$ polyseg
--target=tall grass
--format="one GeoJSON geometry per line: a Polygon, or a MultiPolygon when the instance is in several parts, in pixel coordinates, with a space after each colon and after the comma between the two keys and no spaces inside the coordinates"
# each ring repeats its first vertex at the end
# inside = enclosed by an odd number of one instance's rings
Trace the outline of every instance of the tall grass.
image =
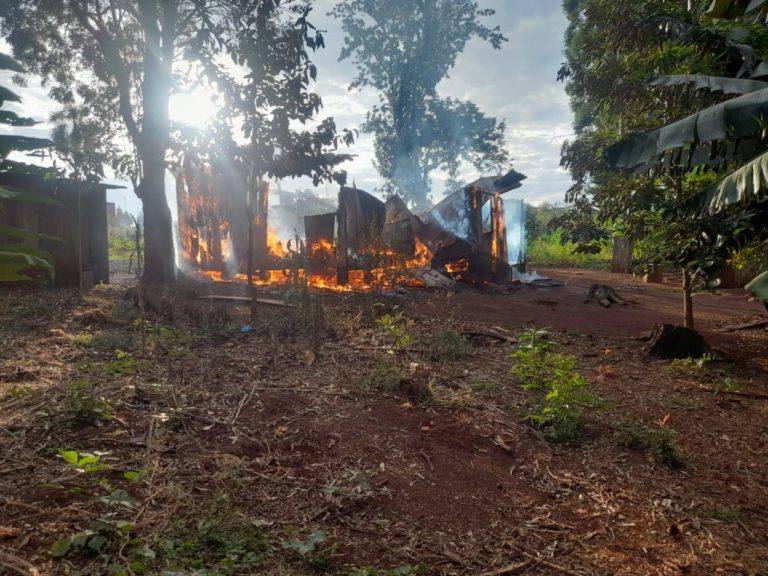
{"type": "Polygon", "coordinates": [[[610,268],[612,256],[612,248],[605,246],[598,254],[589,254],[573,253],[576,245],[571,243],[565,244],[560,243],[561,232],[558,230],[530,241],[527,252],[527,258],[528,266],[589,268],[596,269],[610,268]]]}

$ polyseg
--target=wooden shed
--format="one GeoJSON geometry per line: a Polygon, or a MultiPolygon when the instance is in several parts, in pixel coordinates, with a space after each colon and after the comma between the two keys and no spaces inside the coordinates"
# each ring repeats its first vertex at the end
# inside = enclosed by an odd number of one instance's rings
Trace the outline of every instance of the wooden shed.
{"type": "Polygon", "coordinates": [[[22,242],[50,252],[55,260],[55,285],[60,286],[77,286],[87,291],[95,284],[109,281],[109,262],[106,190],[120,186],[82,182],[66,179],[46,179],[34,174],[22,174],[0,173],[0,186],[23,190],[56,200],[52,203],[46,203],[10,200],[0,200],[0,225],[12,226],[34,233],[43,234],[57,239],[0,237],[0,243],[7,244],[22,242]]]}

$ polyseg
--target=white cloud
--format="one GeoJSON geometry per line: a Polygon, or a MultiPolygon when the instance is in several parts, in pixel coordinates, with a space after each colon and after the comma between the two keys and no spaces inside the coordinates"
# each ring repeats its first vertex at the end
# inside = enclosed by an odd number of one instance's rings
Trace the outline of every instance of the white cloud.
{"type": "MultiPolygon", "coordinates": [[[[555,76],[562,60],[562,41],[566,23],[559,0],[516,1],[506,0],[480,0],[481,7],[495,8],[497,14],[485,20],[490,26],[498,25],[509,40],[500,50],[494,50],[486,43],[476,39],[470,42],[448,77],[439,86],[441,95],[472,100],[487,114],[506,121],[508,147],[516,169],[528,176],[522,187],[509,194],[533,202],[559,202],[570,185],[570,177],[558,166],[562,141],[570,136],[572,117],[563,85],[556,82],[555,76]]],[[[339,23],[326,14],[336,3],[332,0],[317,0],[310,18],[319,29],[325,30],[326,49],[315,52],[312,57],[318,68],[318,80],[313,88],[324,100],[321,118],[334,117],[338,128],[360,128],[368,110],[378,102],[378,95],[371,89],[348,91],[356,72],[350,61],[337,61],[345,38],[339,23]]],[[[360,134],[353,147],[338,151],[356,154],[355,158],[343,166],[358,187],[373,191],[382,183],[373,166],[373,142],[370,135],[360,134]]],[[[31,83],[25,94],[25,107],[20,110],[45,120],[53,108],[40,85],[31,83]]],[[[308,178],[282,182],[282,188],[306,188],[312,185],[308,178]]],[[[435,174],[435,196],[441,194],[444,175],[435,174]]],[[[320,192],[335,196],[336,185],[322,185],[320,192]]],[[[36,136],[50,129],[46,124],[35,129],[36,136]]],[[[464,177],[468,179],[475,177],[469,169],[464,177]]]]}

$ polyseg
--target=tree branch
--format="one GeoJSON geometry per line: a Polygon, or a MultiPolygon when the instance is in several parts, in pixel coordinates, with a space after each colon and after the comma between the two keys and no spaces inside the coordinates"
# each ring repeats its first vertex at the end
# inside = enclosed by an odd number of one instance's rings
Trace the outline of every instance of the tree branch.
{"type": "Polygon", "coordinates": [[[97,27],[90,19],[87,10],[87,3],[80,0],[73,0],[71,6],[76,19],[94,38],[102,50],[105,59],[118,87],[119,97],[119,110],[129,134],[135,145],[139,144],[140,134],[133,112],[131,103],[130,76],[120,57],[119,45],[116,39],[110,35],[105,26],[101,25],[97,27]]]}

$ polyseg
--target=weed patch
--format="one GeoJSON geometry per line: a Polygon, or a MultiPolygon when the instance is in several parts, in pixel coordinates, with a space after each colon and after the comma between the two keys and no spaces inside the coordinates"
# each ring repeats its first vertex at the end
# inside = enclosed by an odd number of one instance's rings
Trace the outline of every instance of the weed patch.
{"type": "Polygon", "coordinates": [[[103,397],[98,395],[96,384],[84,378],[81,378],[67,385],[67,392],[62,405],[62,415],[75,424],[97,424],[112,420],[113,416],[113,410],[111,404],[103,397]]]}
{"type": "Polygon", "coordinates": [[[682,451],[677,442],[677,433],[664,423],[646,424],[629,424],[622,427],[619,433],[619,444],[623,447],[652,454],[663,464],[670,468],[678,468],[684,466],[684,459],[682,451]]]}
{"type": "Polygon", "coordinates": [[[202,519],[194,523],[180,523],[174,529],[159,540],[157,547],[157,561],[165,570],[164,574],[204,574],[208,576],[227,576],[243,573],[252,573],[269,559],[272,552],[271,540],[261,524],[233,511],[226,499],[212,503],[209,509],[197,515],[202,519]]]}
{"type": "Polygon", "coordinates": [[[711,508],[704,511],[703,516],[723,523],[730,524],[738,521],[742,515],[742,510],[736,507],[722,506],[716,505],[711,508]]]}
{"type": "Polygon", "coordinates": [[[383,362],[377,362],[372,369],[360,382],[361,386],[368,389],[385,392],[395,392],[400,390],[403,378],[399,370],[395,367],[383,362]]]}
{"type": "Polygon", "coordinates": [[[425,342],[425,346],[428,351],[427,355],[431,361],[451,361],[461,359],[472,351],[472,346],[463,335],[455,331],[444,331],[438,333],[430,338],[425,342]]]}

